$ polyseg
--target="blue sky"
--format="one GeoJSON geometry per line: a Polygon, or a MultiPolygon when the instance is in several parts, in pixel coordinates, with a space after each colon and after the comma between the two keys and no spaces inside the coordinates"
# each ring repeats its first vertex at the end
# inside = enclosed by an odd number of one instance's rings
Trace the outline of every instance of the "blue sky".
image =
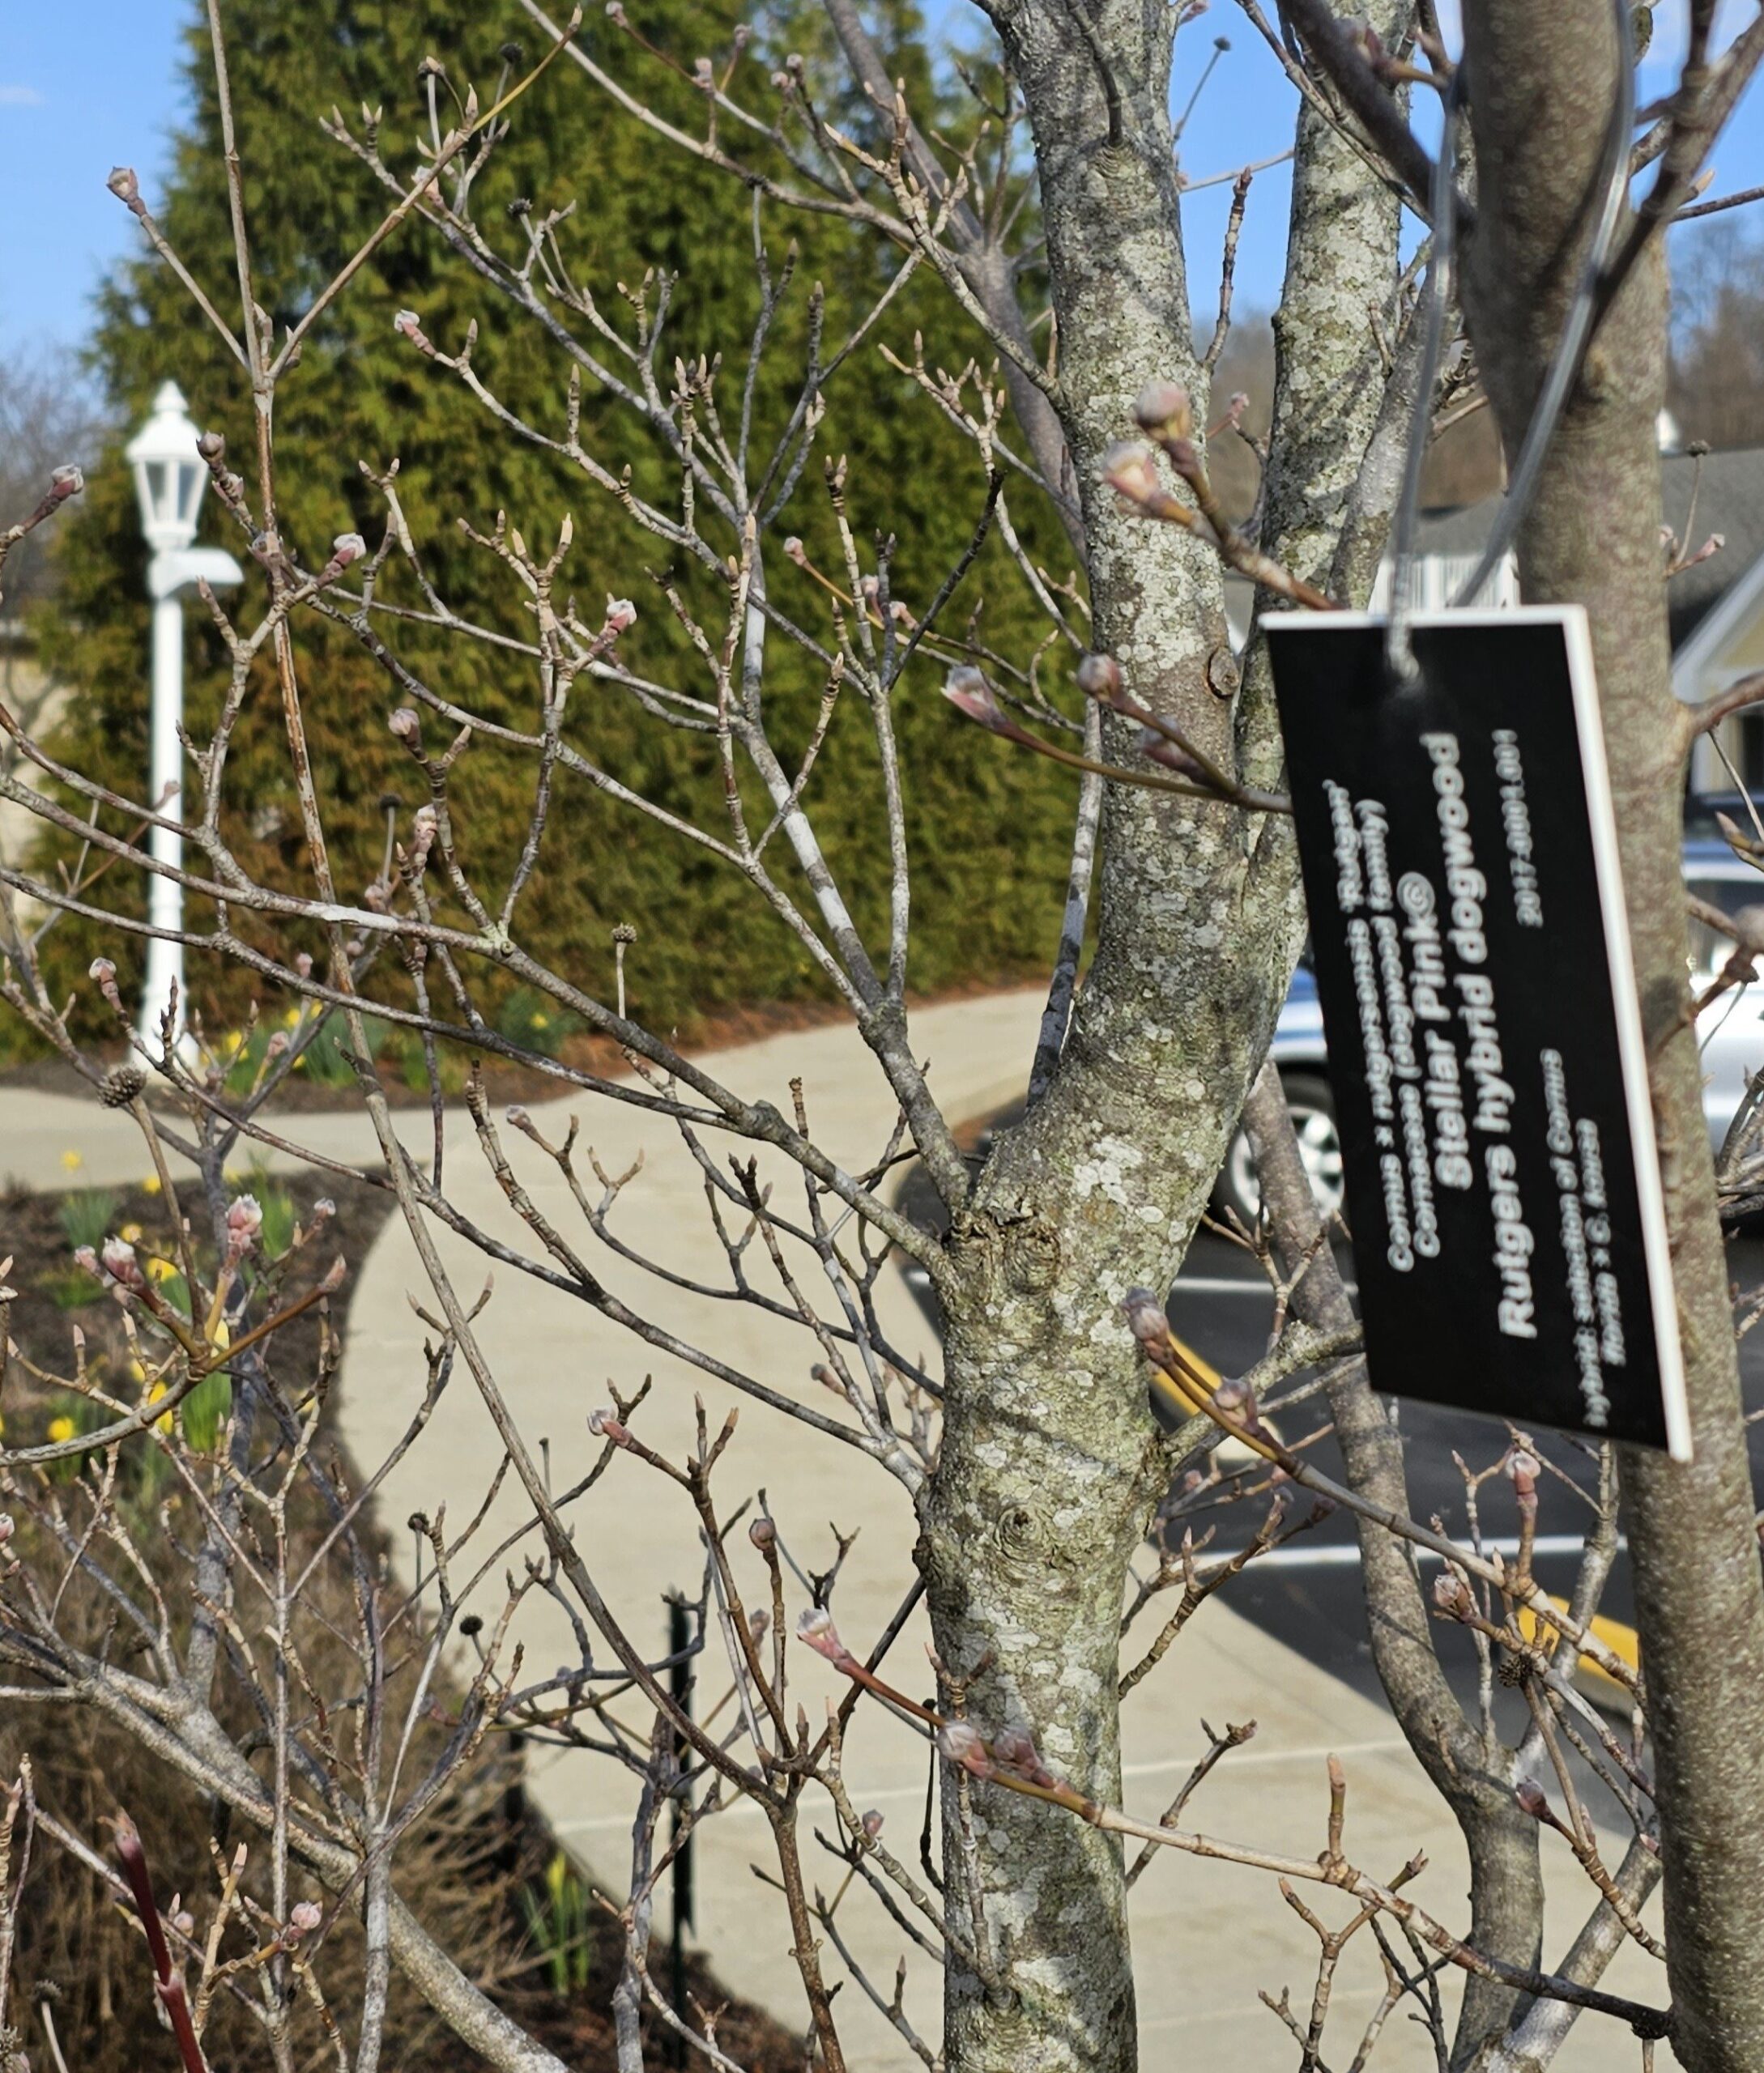
{"type": "MultiPolygon", "coordinates": [[[[194,12],[190,0],[65,0],[59,8],[0,6],[0,354],[56,353],[77,345],[87,328],[90,296],[106,266],[136,245],[136,226],[104,186],[113,164],[133,164],[151,206],[164,173],[168,139],[185,111],[178,73],[179,28],[194,12]]],[[[1215,0],[1211,11],[1184,32],[1178,48],[1175,102],[1181,106],[1219,35],[1231,40],[1182,139],[1183,169],[1195,180],[1272,155],[1290,142],[1293,96],[1273,59],[1229,0],[1215,0]]],[[[1238,268],[1243,307],[1269,307],[1276,298],[1284,250],[1287,187],[1283,168],[1260,175],[1251,194],[1238,268]]],[[[1715,153],[1716,194],[1764,181],[1764,94],[1756,83],[1715,153]]],[[[1203,309],[1212,299],[1229,189],[1223,185],[1191,198],[1186,233],[1195,295],[1203,309]]],[[[1662,0],[1643,93],[1657,96],[1671,84],[1682,39],[1686,0],[1662,0]]],[[[1720,28],[1728,34],[1751,15],[1752,0],[1726,0],[1720,28]]],[[[927,12],[954,20],[957,8],[932,2],[927,12]]]]}

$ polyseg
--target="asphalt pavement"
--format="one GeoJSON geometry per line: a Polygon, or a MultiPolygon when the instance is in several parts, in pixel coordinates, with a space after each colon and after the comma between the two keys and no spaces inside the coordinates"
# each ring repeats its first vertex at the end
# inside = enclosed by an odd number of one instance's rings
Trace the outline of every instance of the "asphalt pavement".
{"type": "MultiPolygon", "coordinates": [[[[1371,1655],[1353,1521],[1344,1511],[1251,1562],[1226,1588],[1231,1609],[1378,1704],[1384,1703],[1371,1655]]],[[[1267,1351],[1275,1302],[1265,1275],[1242,1248],[1204,1228],[1198,1233],[1167,1305],[1176,1336],[1225,1377],[1243,1373],[1267,1351]]],[[[1404,1437],[1412,1515],[1461,1537],[1467,1534],[1466,1486],[1459,1461],[1476,1472],[1498,1461],[1508,1441],[1505,1421],[1404,1398],[1395,1408],[1404,1437]]],[[[1596,1483],[1595,1452],[1578,1437],[1539,1426],[1528,1433],[1545,1460],[1562,1475],[1541,1479],[1534,1572],[1545,1588],[1565,1598],[1572,1591],[1591,1512],[1578,1491],[1596,1483]]],[[[1481,1486],[1480,1527],[1486,1540],[1510,1553],[1517,1526],[1510,1484],[1500,1476],[1481,1486]]],[[[1442,1629],[1441,1655],[1463,1702],[1476,1703],[1480,1671],[1468,1634],[1442,1629]]],[[[1246,1501],[1218,1512],[1208,1559],[1242,1546],[1253,1535],[1263,1509],[1246,1501]]],[[[1729,1241],[1730,1279],[1743,1290],[1764,1286],[1764,1235],[1755,1232],[1729,1241]]],[[[1741,1340],[1742,1381],[1749,1410],[1764,1411],[1764,1324],[1741,1340]]],[[[1626,1552],[1621,1545],[1599,1609],[1614,1620],[1633,1624],[1633,1592],[1626,1552]]],[[[902,1185],[901,1203],[927,1222],[935,1220],[935,1196],[917,1172],[902,1185]]],[[[1276,1421],[1285,1438],[1296,1441],[1320,1421],[1315,1400],[1276,1421]]],[[[1323,1472],[1339,1476],[1342,1468],[1331,1436],[1308,1450],[1323,1472]]],[[[1764,1419],[1751,1429],[1754,1485],[1764,1493],[1764,1419]]],[[[1496,1692],[1497,1713],[1515,1730],[1524,1705],[1517,1695],[1496,1692]]],[[[906,1279],[935,1322],[935,1310],[922,1270],[910,1270],[906,1279]]],[[[1354,1284],[1352,1249],[1343,1244],[1336,1260],[1351,1292],[1354,1284]]],[[[1589,1696],[1615,1697],[1588,1684],[1589,1696]]],[[[1196,1539],[1207,1522],[1196,1516],[1196,1539]]]]}

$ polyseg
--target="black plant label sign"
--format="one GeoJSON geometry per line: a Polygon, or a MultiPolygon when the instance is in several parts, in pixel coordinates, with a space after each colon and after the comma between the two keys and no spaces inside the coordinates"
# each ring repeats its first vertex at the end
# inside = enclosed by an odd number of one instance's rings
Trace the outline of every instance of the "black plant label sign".
{"type": "Polygon", "coordinates": [[[1383,619],[1348,614],[1279,613],[1266,618],[1344,1156],[1346,1197],[1370,1379],[1380,1390],[1689,1454],[1689,1435],[1657,1156],[1591,653],[1583,612],[1571,607],[1425,614],[1412,627],[1416,677],[1400,683],[1387,670],[1383,619]]]}

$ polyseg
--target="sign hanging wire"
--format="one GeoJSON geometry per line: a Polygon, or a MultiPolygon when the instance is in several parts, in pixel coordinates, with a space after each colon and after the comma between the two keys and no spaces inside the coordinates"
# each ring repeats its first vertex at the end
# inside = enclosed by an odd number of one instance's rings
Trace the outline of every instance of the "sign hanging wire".
{"type": "MultiPolygon", "coordinates": [[[[1635,118],[1635,52],[1630,0],[1613,0],[1618,48],[1617,94],[1607,130],[1599,182],[1602,192],[1598,219],[1582,264],[1575,292],[1531,417],[1506,492],[1476,567],[1452,602],[1460,609],[1474,600],[1506,555],[1533,496],[1561,414],[1581,368],[1596,313],[1600,287],[1615,245],[1628,192],[1630,146],[1635,118]]],[[[1397,516],[1387,649],[1387,663],[1399,681],[1412,682],[1417,670],[1409,636],[1407,581],[1414,558],[1421,480],[1454,271],[1458,127],[1462,114],[1465,66],[1461,59],[1447,88],[1442,135],[1432,182],[1433,248],[1423,291],[1426,332],[1397,516]]]]}

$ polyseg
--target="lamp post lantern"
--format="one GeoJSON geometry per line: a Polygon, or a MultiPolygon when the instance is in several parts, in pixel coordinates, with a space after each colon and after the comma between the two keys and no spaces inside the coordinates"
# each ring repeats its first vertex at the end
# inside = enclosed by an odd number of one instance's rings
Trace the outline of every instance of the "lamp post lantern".
{"type": "MultiPolygon", "coordinates": [[[[219,550],[193,547],[207,471],[198,450],[198,433],[177,383],[168,381],[158,389],[151,414],[126,450],[134,471],[143,532],[152,551],[147,585],[153,602],[149,798],[156,814],[182,818],[183,624],[181,593],[201,579],[214,588],[237,585],[243,573],[232,556],[219,550]]],[[[182,943],[176,939],[182,922],[182,886],[164,871],[181,869],[182,841],[177,827],[155,824],[150,831],[149,854],[161,868],[149,875],[149,936],[146,976],[136,1028],[143,1044],[155,1045],[176,990],[181,1034],[185,1007],[182,943]]]]}

